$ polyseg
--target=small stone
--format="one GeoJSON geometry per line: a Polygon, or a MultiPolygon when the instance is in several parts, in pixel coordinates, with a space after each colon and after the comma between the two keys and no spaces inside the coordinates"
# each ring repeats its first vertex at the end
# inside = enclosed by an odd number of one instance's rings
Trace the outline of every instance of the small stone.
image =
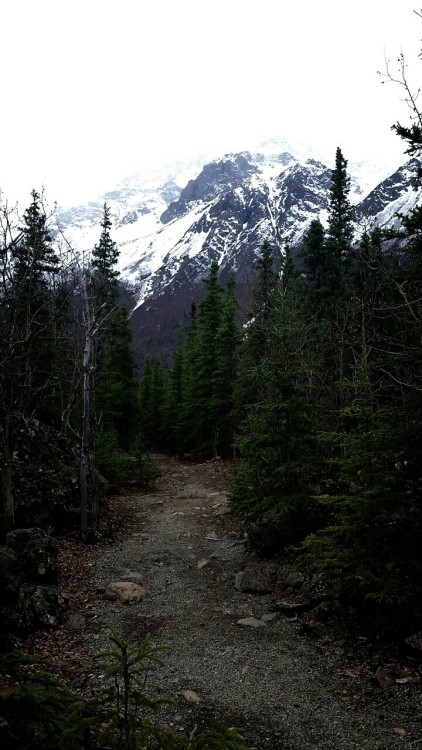
{"type": "Polygon", "coordinates": [[[125,602],[138,601],[147,595],[147,590],[139,584],[131,581],[119,581],[117,582],[110,583],[106,590],[106,596],[112,595],[116,595],[120,600],[125,602]]]}
{"type": "Polygon", "coordinates": [[[85,617],[81,613],[75,612],[76,613],[71,613],[67,621],[67,625],[69,629],[78,631],[82,630],[85,626],[86,622],[85,617]]]}
{"type": "Polygon", "coordinates": [[[193,703],[198,703],[200,702],[200,698],[198,694],[192,690],[185,690],[180,693],[184,699],[188,702],[193,703]]]}
{"type": "Polygon", "coordinates": [[[254,617],[246,617],[248,618],[243,618],[237,621],[237,624],[242,626],[247,627],[257,628],[265,626],[265,622],[254,617]]]}
{"type": "Polygon", "coordinates": [[[217,535],[214,531],[210,532],[205,536],[206,541],[207,540],[212,541],[219,541],[219,539],[217,535]]]}
{"type": "Polygon", "coordinates": [[[277,617],[277,613],[265,613],[261,618],[262,621],[265,622],[270,622],[274,621],[277,617]]]}
{"type": "Polygon", "coordinates": [[[381,667],[379,667],[376,672],[376,676],[379,684],[382,688],[388,688],[393,687],[395,683],[395,679],[391,674],[389,670],[381,667]]]}

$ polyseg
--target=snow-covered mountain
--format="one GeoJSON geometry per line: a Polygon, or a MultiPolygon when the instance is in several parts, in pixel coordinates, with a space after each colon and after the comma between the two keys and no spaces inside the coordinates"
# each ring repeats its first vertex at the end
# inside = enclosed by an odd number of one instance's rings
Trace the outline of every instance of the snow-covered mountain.
{"type": "MultiPolygon", "coordinates": [[[[57,221],[70,242],[80,251],[89,252],[98,240],[104,201],[110,206],[114,238],[119,246],[121,276],[134,287],[133,325],[138,348],[154,353],[172,342],[175,327],[188,315],[191,300],[200,294],[202,277],[207,274],[212,259],[219,262],[222,278],[235,271],[240,296],[244,298],[253,278],[253,264],[263,240],[268,239],[280,258],[285,244],[297,245],[311,220],[319,217],[323,223],[327,220],[331,168],[317,160],[278,150],[273,143],[267,143],[262,152],[229,154],[204,165],[197,161],[176,164],[168,168],[132,175],[98,201],[60,212],[57,221]]],[[[350,169],[352,181],[351,199],[355,206],[357,232],[374,225],[389,226],[398,221],[393,217],[397,211],[407,212],[416,204],[420,195],[411,187],[416,164],[412,160],[378,183],[374,171],[357,164],[355,178],[352,164],[350,169]]]]}

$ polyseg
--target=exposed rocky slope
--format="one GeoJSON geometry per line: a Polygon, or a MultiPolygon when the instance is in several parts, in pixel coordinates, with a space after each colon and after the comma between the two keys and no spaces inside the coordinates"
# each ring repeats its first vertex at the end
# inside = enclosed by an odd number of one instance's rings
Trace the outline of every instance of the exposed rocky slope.
{"type": "Polygon", "coordinates": [[[25,636],[36,628],[55,627],[65,612],[66,602],[50,587],[57,581],[58,569],[57,557],[59,546],[51,534],[72,532],[80,526],[80,504],[77,459],[71,445],[59,432],[35,419],[19,420],[16,425],[12,467],[14,480],[15,530],[6,536],[5,546],[0,548],[0,653],[15,636],[25,636]]]}

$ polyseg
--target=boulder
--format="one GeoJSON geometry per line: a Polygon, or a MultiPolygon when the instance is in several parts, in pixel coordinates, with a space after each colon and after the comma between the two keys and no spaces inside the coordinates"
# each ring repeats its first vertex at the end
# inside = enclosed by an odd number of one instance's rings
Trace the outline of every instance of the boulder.
{"type": "Polygon", "coordinates": [[[259,628],[265,626],[265,621],[256,618],[252,616],[250,617],[244,618],[237,621],[237,624],[246,627],[259,628]]]}
{"type": "Polygon", "coordinates": [[[261,594],[267,594],[272,591],[272,587],[270,581],[263,573],[260,567],[254,564],[250,564],[242,571],[236,575],[236,588],[246,593],[261,594]]]}
{"type": "Polygon", "coordinates": [[[0,547],[0,652],[11,646],[10,635],[15,631],[15,615],[19,592],[19,588],[22,582],[22,577],[19,573],[16,561],[16,557],[12,551],[4,547],[0,547]]]}
{"type": "Polygon", "coordinates": [[[7,534],[6,541],[7,546],[13,550],[17,559],[17,565],[25,580],[34,582],[53,583],[57,581],[58,573],[58,564],[57,560],[58,550],[57,542],[46,532],[38,528],[28,528],[26,529],[18,529],[7,534]]]}
{"type": "Polygon", "coordinates": [[[58,430],[35,419],[24,419],[17,419],[13,463],[15,518],[15,527],[53,528],[58,531],[70,528],[78,528],[79,518],[79,468],[72,444],[58,430]]]}
{"type": "Polygon", "coordinates": [[[262,558],[266,558],[271,557],[282,550],[286,542],[279,524],[273,519],[271,520],[263,518],[258,521],[250,525],[247,530],[248,541],[258,556],[262,558]]]}
{"type": "Polygon", "coordinates": [[[422,655],[422,630],[421,630],[406,638],[405,641],[406,646],[410,649],[412,653],[420,658],[422,655]]]}
{"type": "Polygon", "coordinates": [[[38,586],[34,587],[27,584],[23,584],[20,589],[17,613],[18,615],[18,629],[23,633],[31,632],[35,629],[40,628],[49,628],[56,627],[62,619],[67,606],[60,601],[58,595],[46,586],[38,586]]]}
{"type": "Polygon", "coordinates": [[[141,585],[132,581],[119,581],[110,583],[107,588],[105,594],[106,598],[113,600],[120,600],[127,603],[137,601],[144,598],[147,594],[147,590],[141,585]]]}

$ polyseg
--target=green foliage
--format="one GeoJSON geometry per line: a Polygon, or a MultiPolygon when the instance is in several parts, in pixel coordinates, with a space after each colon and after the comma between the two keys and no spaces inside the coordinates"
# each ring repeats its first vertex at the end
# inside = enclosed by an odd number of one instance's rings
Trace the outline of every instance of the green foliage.
{"type": "Polygon", "coordinates": [[[234,434],[234,386],[237,370],[237,357],[240,340],[240,333],[236,321],[238,306],[234,291],[235,284],[233,275],[227,282],[221,308],[220,321],[216,331],[215,350],[215,361],[212,382],[210,409],[214,435],[214,455],[232,456],[234,434]]]}
{"type": "Polygon", "coordinates": [[[154,747],[155,742],[159,737],[159,731],[145,717],[142,712],[146,709],[155,709],[165,701],[164,699],[153,699],[146,694],[146,685],[148,677],[159,666],[164,664],[159,655],[168,647],[161,645],[154,645],[149,634],[138,644],[134,633],[128,639],[124,639],[112,628],[110,635],[111,648],[107,651],[101,652],[98,656],[99,665],[102,670],[106,684],[103,700],[104,714],[100,731],[100,743],[102,748],[120,748],[124,750],[134,750],[145,747],[154,747]]]}
{"type": "Polygon", "coordinates": [[[243,410],[251,405],[261,400],[260,394],[261,382],[258,370],[259,364],[266,355],[270,340],[270,332],[275,296],[276,278],[273,268],[273,253],[269,242],[265,240],[260,249],[259,257],[255,265],[255,269],[258,273],[256,285],[253,290],[251,310],[249,316],[249,322],[245,328],[239,345],[237,371],[234,386],[234,412],[237,425],[243,420],[243,410]]]}
{"type": "Polygon", "coordinates": [[[139,388],[139,403],[141,430],[143,442],[147,450],[157,450],[162,441],[163,426],[165,405],[165,374],[161,363],[157,357],[151,362],[150,358],[146,358],[143,375],[139,388]]]}
{"type": "Polygon", "coordinates": [[[118,486],[133,484],[145,485],[159,476],[158,468],[148,459],[141,437],[137,437],[129,451],[125,451],[120,447],[118,436],[112,428],[98,433],[96,444],[96,466],[101,475],[110,482],[118,486]]]}
{"type": "Polygon", "coordinates": [[[116,631],[110,630],[110,649],[98,654],[98,662],[103,674],[104,686],[99,700],[81,699],[46,673],[35,668],[43,664],[42,659],[17,652],[1,657],[0,671],[8,676],[12,686],[2,691],[0,698],[0,739],[5,750],[86,750],[90,748],[97,750],[247,750],[238,729],[219,727],[191,736],[173,734],[168,727],[153,723],[149,716],[161,705],[172,701],[152,698],[147,693],[148,678],[163,662],[161,655],[167,646],[154,644],[149,633],[140,643],[134,633],[125,640],[116,631]]]}
{"type": "Polygon", "coordinates": [[[353,229],[352,225],[353,211],[349,200],[350,184],[350,178],[347,171],[347,162],[339,147],[336,152],[335,168],[332,173],[330,192],[329,221],[325,245],[325,256],[324,285],[329,291],[331,295],[343,295],[347,292],[346,273],[350,265],[352,246],[353,229]]]}
{"type": "Polygon", "coordinates": [[[123,484],[134,480],[138,463],[133,451],[139,432],[138,386],[135,377],[135,359],[132,347],[132,336],[127,309],[119,303],[118,274],[116,267],[118,256],[117,244],[111,238],[110,208],[105,203],[99,243],[95,247],[92,254],[92,264],[89,290],[95,314],[102,320],[98,336],[96,364],[94,382],[94,394],[96,430],[96,461],[99,471],[110,481],[117,484],[123,484]]]}
{"type": "Polygon", "coordinates": [[[132,338],[127,311],[124,307],[118,307],[111,316],[103,333],[98,358],[95,395],[97,418],[99,425],[99,437],[102,431],[113,431],[117,436],[119,447],[125,451],[129,451],[139,429],[138,386],[134,376],[135,365],[134,356],[131,344],[132,338]]]}
{"type": "Polygon", "coordinates": [[[90,704],[81,699],[53,678],[45,671],[39,668],[45,666],[42,659],[16,651],[0,657],[0,673],[8,676],[12,686],[3,690],[0,697],[0,739],[5,750],[78,750],[85,747],[84,740],[93,717],[90,713],[90,704]]]}
{"type": "Polygon", "coordinates": [[[329,292],[327,285],[328,278],[327,269],[328,259],[325,241],[325,231],[320,219],[315,219],[311,223],[308,229],[303,236],[302,246],[299,252],[299,257],[300,267],[303,274],[303,282],[308,291],[312,290],[313,294],[309,294],[309,301],[315,305],[329,292]]]}
{"type": "Polygon", "coordinates": [[[183,332],[180,328],[177,333],[177,337],[172,356],[172,365],[167,375],[165,386],[162,439],[164,448],[175,452],[179,452],[182,441],[181,420],[181,412],[183,401],[184,347],[184,337],[183,332]]]}
{"type": "Polygon", "coordinates": [[[213,395],[217,361],[217,334],[221,320],[223,287],[218,283],[218,262],[212,261],[208,277],[204,279],[205,291],[204,299],[200,302],[198,311],[196,360],[194,366],[195,387],[193,392],[194,400],[192,405],[196,413],[195,433],[196,445],[196,453],[203,456],[217,454],[218,429],[216,416],[214,410],[213,395]]]}
{"type": "Polygon", "coordinates": [[[118,435],[115,430],[109,428],[98,433],[96,440],[96,450],[95,452],[97,469],[107,480],[116,485],[123,485],[133,480],[136,475],[136,461],[135,457],[124,451],[119,445],[118,435]]]}
{"type": "Polygon", "coordinates": [[[317,504],[310,499],[308,489],[315,477],[317,458],[312,411],[307,398],[304,363],[301,358],[306,332],[301,323],[295,277],[289,274],[288,280],[283,277],[273,294],[271,323],[266,329],[267,339],[265,354],[255,363],[248,356],[246,360],[248,384],[253,401],[244,405],[244,417],[239,425],[239,434],[236,441],[237,464],[235,481],[230,493],[231,506],[239,513],[252,521],[264,517],[276,519],[283,533],[286,544],[301,538],[316,526],[315,511],[317,504]]]}
{"type": "Polygon", "coordinates": [[[232,454],[234,423],[233,416],[234,400],[233,389],[236,372],[239,331],[236,321],[237,303],[234,292],[234,279],[230,277],[224,289],[218,281],[218,263],[212,262],[208,278],[204,279],[205,295],[198,307],[192,304],[188,330],[185,337],[179,332],[171,369],[166,376],[158,360],[152,363],[147,358],[140,386],[140,406],[143,438],[147,449],[163,447],[179,453],[189,453],[193,456],[207,457],[232,454]]]}
{"type": "Polygon", "coordinates": [[[20,292],[27,297],[27,304],[31,302],[32,295],[42,286],[45,290],[48,286],[48,274],[57,272],[60,263],[52,244],[52,238],[48,226],[48,220],[42,204],[41,197],[34,189],[31,193],[32,202],[29,207],[24,213],[20,239],[13,246],[13,257],[14,261],[13,274],[20,292]]]}
{"type": "MultiPolygon", "coordinates": [[[[256,307],[241,346],[236,384],[238,424],[236,478],[230,492],[231,506],[247,520],[272,519],[285,543],[304,543],[299,554],[340,596],[361,608],[382,614],[384,626],[406,621],[408,628],[418,628],[422,620],[422,581],[419,549],[422,538],[422,450],[419,436],[422,425],[421,337],[422,333],[422,212],[420,208],[401,218],[404,229],[397,235],[406,242],[393,254],[386,250],[381,230],[363,234],[360,243],[352,246],[351,213],[348,194],[350,184],[343,156],[338,148],[330,193],[330,213],[327,234],[317,219],[311,223],[298,258],[299,276],[288,256],[285,273],[265,308],[266,317],[256,307]]],[[[259,299],[260,284],[254,298],[259,299]]]]}
{"type": "Polygon", "coordinates": [[[59,259],[53,246],[52,238],[48,226],[48,219],[43,206],[41,197],[34,189],[31,194],[32,202],[24,214],[20,237],[12,246],[12,284],[10,297],[8,329],[9,344],[13,351],[13,378],[15,382],[14,400],[26,415],[34,415],[50,422],[56,414],[55,396],[57,391],[58,347],[58,300],[56,296],[55,283],[59,268],[59,259]]]}
{"type": "Polygon", "coordinates": [[[97,307],[105,304],[109,306],[117,303],[118,299],[118,288],[117,284],[118,272],[116,268],[119,253],[117,245],[111,236],[111,231],[112,223],[110,217],[110,207],[105,202],[101,227],[101,231],[99,243],[94,247],[92,254],[92,269],[93,273],[91,281],[91,290],[96,299],[95,303],[97,307]]]}

